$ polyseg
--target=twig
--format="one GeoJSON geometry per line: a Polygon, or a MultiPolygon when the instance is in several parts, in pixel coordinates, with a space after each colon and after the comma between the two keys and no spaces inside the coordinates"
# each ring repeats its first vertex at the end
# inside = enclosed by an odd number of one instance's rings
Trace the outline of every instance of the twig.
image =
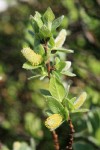
{"type": "MultiPolygon", "coordinates": [[[[52,131],[52,135],[54,143],[55,150],[60,150],[59,142],[57,133],[55,132],[57,131],[52,131]]],[[[50,73],[52,69],[51,65],[50,67],[50,62],[49,57],[46,65],[47,67],[48,77],[50,80],[50,73]]],[[[43,45],[45,50],[45,54],[47,57],[47,53],[48,47],[47,42],[46,41],[44,45],[43,45]]]]}
{"type": "Polygon", "coordinates": [[[70,130],[69,132],[68,141],[67,143],[66,150],[72,150],[73,139],[73,135],[75,131],[74,128],[74,127],[70,118],[70,116],[68,122],[70,130]]]}
{"type": "Polygon", "coordinates": [[[58,140],[58,136],[55,131],[52,131],[52,135],[54,143],[55,149],[56,150],[60,150],[59,141],[58,140]]]}

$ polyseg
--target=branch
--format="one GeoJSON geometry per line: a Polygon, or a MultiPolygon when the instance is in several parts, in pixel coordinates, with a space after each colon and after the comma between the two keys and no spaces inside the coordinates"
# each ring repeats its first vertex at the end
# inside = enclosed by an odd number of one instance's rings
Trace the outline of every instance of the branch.
{"type": "Polygon", "coordinates": [[[59,141],[58,140],[58,136],[55,131],[52,131],[52,135],[54,143],[55,149],[56,150],[60,150],[59,141]]]}
{"type": "MultiPolygon", "coordinates": [[[[59,142],[57,133],[55,132],[57,131],[52,131],[52,135],[54,143],[55,150],[60,150],[59,142]]],[[[50,65],[50,60],[49,58],[46,65],[47,67],[48,77],[50,80],[50,73],[52,69],[52,67],[50,65]]],[[[45,50],[45,54],[47,57],[47,53],[48,47],[47,42],[46,41],[44,45],[43,45],[45,50]]]]}
{"type": "Polygon", "coordinates": [[[69,131],[68,140],[66,148],[66,150],[72,150],[73,139],[73,135],[75,131],[74,128],[74,127],[70,118],[70,116],[68,122],[70,130],[69,131]]]}

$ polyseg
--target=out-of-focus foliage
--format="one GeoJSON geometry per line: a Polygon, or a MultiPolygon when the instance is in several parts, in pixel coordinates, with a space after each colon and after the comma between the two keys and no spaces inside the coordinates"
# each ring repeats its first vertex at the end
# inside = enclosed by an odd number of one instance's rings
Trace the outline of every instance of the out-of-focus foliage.
{"type": "MultiPolygon", "coordinates": [[[[73,71],[77,76],[70,80],[67,76],[64,80],[66,86],[66,80],[72,83],[71,93],[70,97],[75,96],[84,89],[88,94],[88,99],[85,104],[85,108],[91,109],[88,113],[83,115],[77,115],[72,114],[74,126],[76,131],[74,140],[73,149],[76,150],[80,149],[83,150],[85,149],[92,150],[100,149],[100,93],[99,95],[100,87],[100,60],[100,41],[99,43],[100,35],[100,18],[99,14],[100,10],[100,4],[99,0],[68,0],[55,0],[33,0],[35,1],[28,0],[26,1],[16,0],[16,5],[10,5],[11,1],[8,1],[10,7],[5,11],[0,13],[0,149],[5,150],[14,149],[14,143],[18,142],[21,147],[17,150],[33,150],[37,149],[46,150],[53,150],[52,138],[50,133],[45,127],[43,122],[45,117],[44,112],[46,108],[45,102],[38,89],[42,88],[42,87],[46,88],[48,85],[46,81],[44,82],[33,79],[28,81],[27,78],[31,76],[31,72],[27,72],[22,69],[22,64],[24,61],[21,55],[20,50],[26,41],[29,45],[29,41],[33,42],[27,31],[29,29],[29,25],[28,18],[31,13],[34,17],[34,13],[36,10],[43,13],[49,5],[52,8],[57,17],[65,15],[62,27],[68,29],[68,36],[65,43],[65,47],[74,50],[74,55],[71,54],[67,56],[67,60],[73,61],[73,71]],[[33,148],[30,141],[31,137],[33,140],[33,148]]],[[[62,127],[57,129],[58,134],[59,132],[60,143],[63,149],[65,147],[67,138],[67,123],[64,123],[62,127]]]]}

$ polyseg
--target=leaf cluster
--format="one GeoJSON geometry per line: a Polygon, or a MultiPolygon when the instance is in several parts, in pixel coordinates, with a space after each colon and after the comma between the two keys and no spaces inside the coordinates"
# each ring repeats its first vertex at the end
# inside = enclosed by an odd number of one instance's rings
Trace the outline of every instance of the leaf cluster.
{"type": "Polygon", "coordinates": [[[80,109],[81,105],[82,106],[86,99],[87,94],[85,93],[87,92],[83,92],[78,96],[80,97],[74,97],[70,99],[69,98],[68,94],[69,92],[69,88],[70,86],[66,87],[68,88],[66,90],[64,86],[61,82],[56,76],[52,76],[50,80],[49,86],[49,90],[47,90],[41,89],[41,93],[43,94],[46,99],[47,104],[49,109],[47,110],[46,111],[47,115],[50,116],[54,114],[58,114],[62,115],[63,121],[68,120],[69,115],[73,113],[79,113],[86,112],[89,110],[87,109],[80,109]]]}
{"type": "MultiPolygon", "coordinates": [[[[56,30],[60,25],[64,17],[64,16],[58,17],[60,18],[55,19],[55,16],[51,9],[52,8],[48,8],[44,14],[42,16],[39,12],[35,12],[35,15],[30,17],[31,24],[33,28],[33,31],[28,32],[33,36],[34,43],[33,47],[34,50],[31,49],[27,47],[28,48],[23,48],[22,53],[28,62],[27,62],[23,64],[23,68],[30,70],[32,70],[34,74],[35,75],[29,79],[36,77],[40,77],[40,79],[44,79],[45,77],[49,77],[50,80],[49,85],[49,90],[41,89],[41,93],[45,96],[47,104],[49,109],[46,112],[48,116],[50,116],[54,114],[59,114],[63,117],[62,122],[69,119],[70,113],[75,113],[86,112],[89,110],[85,109],[79,109],[83,104],[86,99],[86,94],[84,91],[78,98],[74,97],[70,99],[69,99],[68,95],[69,91],[69,85],[66,90],[61,80],[61,75],[66,75],[72,77],[76,75],[70,71],[71,63],[70,61],[65,61],[60,58],[59,52],[65,52],[70,53],[74,52],[63,47],[67,34],[67,31],[63,28],[59,33],[56,38],[54,38],[54,34],[56,30]]],[[[50,125],[52,122],[52,120],[50,120],[50,125]]]]}
{"type": "Polygon", "coordinates": [[[64,48],[63,45],[65,41],[67,33],[65,29],[62,29],[56,38],[54,38],[54,34],[56,30],[61,24],[64,17],[62,14],[62,16],[55,19],[55,16],[51,9],[52,8],[48,8],[44,14],[42,15],[38,12],[36,11],[34,16],[31,15],[30,18],[30,22],[32,26],[33,30],[28,32],[32,35],[32,37],[34,42],[33,45],[33,50],[36,54],[35,54],[32,56],[32,52],[30,52],[28,51],[26,55],[26,52],[23,53],[24,49],[30,49],[27,47],[23,48],[22,52],[23,54],[27,61],[23,64],[23,68],[27,69],[28,70],[35,70],[36,74],[31,78],[38,77],[40,77],[40,79],[44,79],[44,77],[48,76],[47,67],[46,65],[49,59],[50,59],[51,67],[51,71],[54,70],[55,70],[57,75],[59,76],[62,74],[64,74],[70,76],[74,76],[68,69],[70,68],[71,64],[69,66],[68,62],[65,62],[60,60],[57,52],[72,53],[73,51],[74,50],[69,50],[64,48]],[[34,61],[37,63],[34,64],[40,64],[38,65],[34,65],[30,59],[32,58],[30,57],[35,57],[33,58],[36,59],[36,56],[34,55],[38,54],[41,55],[43,61],[41,61],[41,63],[36,62],[38,60],[34,61]]]}

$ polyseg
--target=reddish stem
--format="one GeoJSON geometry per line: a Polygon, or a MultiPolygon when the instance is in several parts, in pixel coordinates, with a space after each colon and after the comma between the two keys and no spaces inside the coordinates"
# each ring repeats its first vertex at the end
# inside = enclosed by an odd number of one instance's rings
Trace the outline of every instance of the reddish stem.
{"type": "Polygon", "coordinates": [[[59,141],[58,140],[58,136],[55,131],[52,131],[52,135],[54,143],[55,150],[60,150],[59,141]]]}
{"type": "Polygon", "coordinates": [[[69,116],[68,122],[70,130],[69,133],[68,140],[66,148],[66,150],[72,150],[73,139],[73,135],[75,131],[74,128],[74,127],[70,118],[69,116]]]}
{"type": "Polygon", "coordinates": [[[46,65],[47,65],[48,77],[50,80],[50,73],[51,69],[50,62],[49,60],[46,65]]]}
{"type": "MultiPolygon", "coordinates": [[[[54,143],[55,150],[60,150],[59,142],[57,133],[55,132],[57,131],[52,131],[52,135],[54,143]]],[[[53,69],[50,65],[50,61],[49,58],[46,65],[47,67],[48,77],[50,80],[50,73],[52,69],[53,71],[53,69]]],[[[48,48],[47,41],[44,46],[45,51],[45,55],[47,55],[47,52],[48,48]]]]}

